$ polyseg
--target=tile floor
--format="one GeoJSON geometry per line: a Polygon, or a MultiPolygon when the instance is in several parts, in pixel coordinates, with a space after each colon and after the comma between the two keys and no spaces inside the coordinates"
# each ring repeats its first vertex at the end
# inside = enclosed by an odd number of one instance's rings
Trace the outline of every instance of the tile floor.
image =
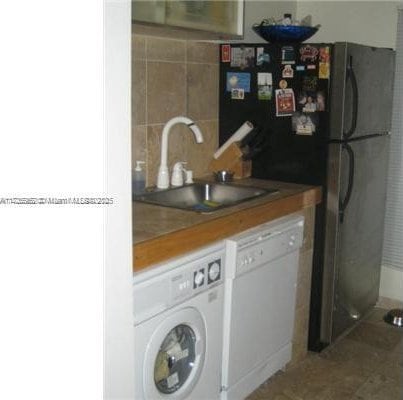
{"type": "Polygon", "coordinates": [[[306,359],[284,372],[280,371],[263,384],[246,399],[248,400],[403,400],[403,328],[398,328],[384,323],[382,319],[387,310],[375,309],[364,319],[347,335],[320,353],[310,353],[306,359]]]}

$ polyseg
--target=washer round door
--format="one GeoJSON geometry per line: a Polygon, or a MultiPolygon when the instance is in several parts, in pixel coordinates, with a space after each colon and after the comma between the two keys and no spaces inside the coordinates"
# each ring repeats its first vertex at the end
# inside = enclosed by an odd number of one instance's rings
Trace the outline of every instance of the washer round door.
{"type": "Polygon", "coordinates": [[[146,351],[144,370],[144,391],[146,399],[164,399],[181,400],[185,398],[191,393],[199,378],[203,368],[206,344],[206,329],[200,312],[193,308],[184,308],[164,319],[152,336],[146,351]]]}

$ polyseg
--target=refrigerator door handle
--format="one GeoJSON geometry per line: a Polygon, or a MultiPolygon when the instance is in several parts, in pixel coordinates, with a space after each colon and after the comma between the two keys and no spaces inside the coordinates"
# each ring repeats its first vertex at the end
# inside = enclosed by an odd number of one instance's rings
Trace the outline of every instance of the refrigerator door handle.
{"type": "Polygon", "coordinates": [[[354,171],[355,167],[354,162],[354,153],[352,149],[348,143],[342,143],[342,149],[347,151],[349,159],[349,166],[348,181],[347,190],[345,196],[343,200],[339,199],[339,219],[340,223],[343,223],[344,217],[344,213],[351,197],[353,187],[354,179],[354,171]]]}
{"type": "Polygon", "coordinates": [[[353,99],[352,97],[352,119],[350,129],[346,132],[343,133],[343,137],[346,139],[350,138],[354,133],[357,125],[358,111],[358,88],[356,76],[353,67],[353,57],[349,55],[349,60],[348,64],[346,68],[346,84],[348,81],[351,83],[353,99]]]}

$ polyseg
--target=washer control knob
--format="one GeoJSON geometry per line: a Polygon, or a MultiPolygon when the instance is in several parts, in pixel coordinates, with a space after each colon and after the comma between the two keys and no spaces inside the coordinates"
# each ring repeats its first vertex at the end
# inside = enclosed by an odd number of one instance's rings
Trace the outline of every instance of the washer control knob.
{"type": "Polygon", "coordinates": [[[208,273],[209,281],[210,282],[217,281],[215,280],[219,279],[220,273],[220,264],[216,262],[214,262],[214,263],[210,265],[208,273]]]}
{"type": "Polygon", "coordinates": [[[200,271],[195,272],[194,279],[194,287],[198,287],[202,285],[203,285],[204,281],[204,273],[201,269],[200,271]]]}

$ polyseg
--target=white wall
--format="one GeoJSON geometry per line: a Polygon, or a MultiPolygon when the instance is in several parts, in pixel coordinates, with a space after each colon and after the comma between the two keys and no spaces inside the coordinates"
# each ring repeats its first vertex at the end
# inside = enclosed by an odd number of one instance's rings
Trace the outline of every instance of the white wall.
{"type": "Polygon", "coordinates": [[[383,265],[381,278],[380,296],[387,298],[396,299],[403,302],[403,250],[401,246],[403,239],[403,120],[401,112],[403,105],[403,10],[400,10],[398,31],[396,47],[396,63],[394,97],[394,107],[392,121],[392,131],[388,183],[387,202],[385,224],[385,230],[383,252],[383,265]]]}
{"type": "Polygon", "coordinates": [[[260,23],[263,19],[267,19],[271,17],[279,18],[283,16],[284,13],[291,13],[294,17],[297,13],[297,1],[282,1],[260,0],[245,0],[244,34],[243,42],[254,43],[266,42],[257,35],[252,29],[253,24],[260,23]]]}
{"type": "Polygon", "coordinates": [[[132,240],[131,217],[131,169],[130,140],[131,134],[130,121],[131,65],[130,60],[131,42],[131,10],[129,1],[115,0],[105,0],[105,99],[106,153],[107,195],[114,198],[114,205],[106,210],[105,249],[104,348],[104,400],[121,400],[134,398],[134,361],[132,291],[132,240]]]}
{"type": "Polygon", "coordinates": [[[381,278],[379,294],[380,297],[396,300],[403,302],[403,273],[401,269],[397,269],[389,266],[383,266],[381,272],[381,278]]]}
{"type": "Polygon", "coordinates": [[[297,4],[297,18],[300,19],[309,14],[312,15],[314,25],[321,24],[319,31],[311,38],[310,42],[324,42],[347,41],[379,47],[384,47],[395,48],[396,44],[397,9],[400,2],[395,1],[312,1],[299,0],[297,4]]]}

